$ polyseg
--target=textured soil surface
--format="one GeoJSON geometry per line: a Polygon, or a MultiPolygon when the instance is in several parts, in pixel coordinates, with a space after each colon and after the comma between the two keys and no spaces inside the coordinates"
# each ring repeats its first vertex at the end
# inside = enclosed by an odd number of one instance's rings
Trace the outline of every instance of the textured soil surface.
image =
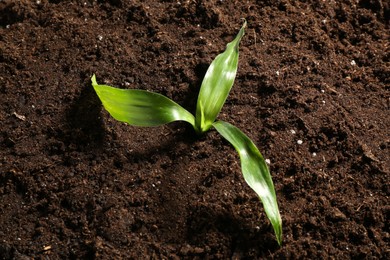
{"type": "Polygon", "coordinates": [[[390,259],[390,202],[390,89],[389,2],[384,0],[221,1],[89,0],[71,1],[49,0],[2,0],[0,4],[0,259],[121,259],[273,259],[390,259]],[[219,118],[236,125],[253,140],[270,164],[283,221],[283,246],[277,245],[271,226],[256,195],[243,180],[238,156],[234,149],[213,130],[199,138],[185,122],[152,128],[133,127],[116,121],[104,110],[91,86],[90,78],[95,72],[98,82],[122,88],[146,89],[166,95],[194,113],[200,82],[209,64],[235,36],[242,24],[241,18],[247,18],[248,28],[241,44],[237,79],[219,118]]]}

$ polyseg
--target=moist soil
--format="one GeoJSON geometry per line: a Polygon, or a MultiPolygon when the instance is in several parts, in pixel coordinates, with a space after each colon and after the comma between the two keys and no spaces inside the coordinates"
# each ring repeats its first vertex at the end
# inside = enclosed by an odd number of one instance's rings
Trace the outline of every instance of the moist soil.
{"type": "Polygon", "coordinates": [[[0,259],[337,259],[389,259],[390,123],[389,2],[383,0],[303,1],[136,1],[114,0],[109,1],[3,0],[0,6],[0,259]],[[104,110],[91,85],[90,78],[95,72],[98,82],[122,88],[144,89],[166,95],[193,113],[200,85],[209,64],[235,36],[244,17],[249,24],[240,47],[239,68],[235,84],[219,118],[236,125],[253,140],[269,163],[283,222],[283,245],[278,247],[271,226],[256,195],[243,180],[238,156],[234,149],[213,130],[202,136],[197,136],[189,124],[179,122],[152,128],[133,127],[116,121],[104,110]]]}

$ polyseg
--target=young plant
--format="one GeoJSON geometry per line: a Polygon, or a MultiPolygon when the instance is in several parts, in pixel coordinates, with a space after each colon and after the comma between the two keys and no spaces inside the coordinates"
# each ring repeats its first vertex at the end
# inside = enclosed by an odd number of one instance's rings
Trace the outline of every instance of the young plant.
{"type": "Polygon", "coordinates": [[[238,67],[239,45],[246,26],[246,21],[233,41],[227,44],[226,50],[215,58],[209,67],[203,80],[198,98],[195,117],[185,109],[170,99],[157,93],[134,89],[120,89],[98,84],[95,75],[92,76],[92,84],[103,105],[113,118],[131,125],[145,127],[157,126],[176,121],[185,121],[191,124],[197,133],[201,134],[213,127],[228,141],[232,144],[239,154],[243,176],[248,185],[257,193],[263,204],[265,212],[273,227],[278,244],[281,244],[282,236],[282,224],[273,183],[266,162],[254,144],[244,133],[234,126],[224,121],[215,121],[233,85],[238,67]]]}

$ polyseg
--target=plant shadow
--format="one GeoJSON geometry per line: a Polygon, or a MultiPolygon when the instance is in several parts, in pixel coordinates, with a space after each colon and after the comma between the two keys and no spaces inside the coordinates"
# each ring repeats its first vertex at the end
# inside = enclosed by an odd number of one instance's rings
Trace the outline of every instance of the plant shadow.
{"type": "Polygon", "coordinates": [[[240,258],[248,258],[253,252],[255,256],[269,255],[269,251],[274,252],[279,248],[273,236],[272,229],[269,225],[261,225],[257,227],[252,226],[248,221],[241,217],[236,215],[232,212],[232,207],[221,207],[217,205],[208,205],[203,203],[196,205],[191,208],[187,223],[187,239],[188,243],[197,247],[218,247],[227,240],[230,242],[230,247],[226,249],[226,254],[240,258]]]}
{"type": "Polygon", "coordinates": [[[75,100],[66,114],[66,125],[64,140],[68,146],[74,146],[81,150],[100,149],[104,143],[105,134],[105,130],[101,115],[101,103],[96,94],[92,86],[89,84],[83,87],[80,94],[76,100],[75,100]]]}

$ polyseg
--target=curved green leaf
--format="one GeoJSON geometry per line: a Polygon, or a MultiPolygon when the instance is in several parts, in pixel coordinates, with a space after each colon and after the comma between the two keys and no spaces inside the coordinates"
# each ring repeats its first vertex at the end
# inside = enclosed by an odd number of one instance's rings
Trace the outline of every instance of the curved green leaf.
{"type": "Polygon", "coordinates": [[[239,154],[241,162],[241,166],[244,178],[250,187],[255,191],[262,201],[265,211],[274,229],[278,243],[281,244],[282,238],[282,222],[279,211],[274,187],[270,173],[265,161],[261,154],[254,144],[246,135],[233,125],[222,121],[216,121],[213,125],[221,135],[233,145],[239,154]]]}
{"type": "Polygon", "coordinates": [[[182,107],[170,99],[162,95],[142,90],[130,89],[121,89],[115,88],[105,85],[97,85],[95,74],[91,79],[94,88],[103,105],[113,118],[119,121],[125,122],[131,125],[138,126],[157,126],[169,123],[175,121],[186,121],[194,126],[195,124],[194,116],[182,107]]]}
{"type": "Polygon", "coordinates": [[[238,66],[239,46],[240,41],[244,34],[244,30],[246,26],[246,20],[236,37],[232,42],[228,43],[225,51],[217,56],[211,64],[208,69],[203,80],[198,97],[196,113],[196,130],[201,133],[207,131],[212,125],[225,102],[234,82],[238,66]]]}

